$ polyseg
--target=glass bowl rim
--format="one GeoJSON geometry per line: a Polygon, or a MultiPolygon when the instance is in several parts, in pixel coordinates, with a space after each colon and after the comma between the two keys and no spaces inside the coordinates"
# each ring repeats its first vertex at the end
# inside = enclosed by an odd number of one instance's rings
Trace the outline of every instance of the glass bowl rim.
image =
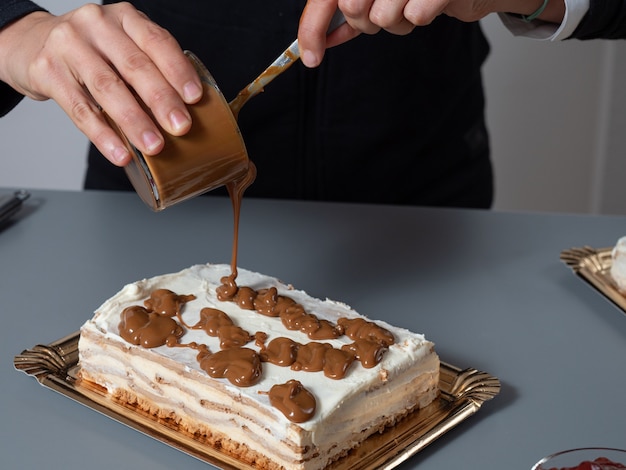
{"type": "Polygon", "coordinates": [[[612,452],[623,453],[626,457],[626,449],[607,447],[595,446],[597,447],[582,447],[569,449],[556,452],[542,458],[533,466],[531,470],[539,470],[539,466],[549,461],[550,459],[566,454],[583,451],[607,451],[612,452]]]}

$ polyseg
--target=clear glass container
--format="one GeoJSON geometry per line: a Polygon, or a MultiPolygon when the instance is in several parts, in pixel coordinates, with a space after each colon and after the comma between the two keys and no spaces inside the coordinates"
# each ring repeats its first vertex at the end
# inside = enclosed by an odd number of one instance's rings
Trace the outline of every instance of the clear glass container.
{"type": "Polygon", "coordinates": [[[542,459],[533,466],[531,470],[609,470],[626,469],[626,450],[622,449],[594,447],[588,448],[580,448],[563,451],[550,455],[542,459]]]}
{"type": "MultiPolygon", "coordinates": [[[[207,69],[195,55],[187,51],[186,54],[196,69],[202,81],[204,89],[203,97],[198,103],[188,106],[192,119],[192,126],[189,132],[183,136],[173,136],[162,130],[165,141],[164,149],[155,156],[144,155],[133,146],[118,128],[118,132],[125,142],[133,158],[125,168],[127,174],[134,188],[143,201],[155,211],[159,211],[177,203],[209,191],[246,176],[250,163],[245,145],[235,117],[213,78],[207,69]]],[[[144,106],[147,113],[152,116],[149,110],[144,106]]]]}

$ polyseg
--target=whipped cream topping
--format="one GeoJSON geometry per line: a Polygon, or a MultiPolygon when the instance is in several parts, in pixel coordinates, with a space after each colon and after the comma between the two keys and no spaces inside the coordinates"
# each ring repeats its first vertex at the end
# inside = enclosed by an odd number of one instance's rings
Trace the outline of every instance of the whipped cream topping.
{"type": "MultiPolygon", "coordinates": [[[[273,386],[291,383],[293,391],[304,389],[317,399],[315,411],[311,418],[299,424],[303,429],[314,430],[318,424],[334,413],[346,399],[382,385],[390,378],[411,370],[420,359],[431,355],[433,345],[421,335],[381,322],[374,322],[393,336],[396,342],[389,345],[381,362],[370,368],[352,366],[341,381],[326,377],[323,372],[298,372],[291,368],[264,362],[261,379],[251,386],[237,387],[224,380],[224,387],[231,388],[234,395],[247,395],[252,399],[271,406],[269,393],[273,386]]],[[[286,337],[297,343],[309,342],[307,335],[299,331],[286,329],[280,319],[251,312],[234,302],[225,302],[217,300],[217,291],[222,284],[221,279],[232,274],[229,265],[194,265],[178,273],[161,276],[136,282],[128,285],[101,306],[94,317],[85,327],[95,327],[111,339],[122,340],[118,328],[121,311],[142,304],[158,289],[167,289],[185,296],[185,302],[181,309],[181,316],[186,325],[202,324],[202,309],[222,310],[235,325],[243,327],[251,334],[263,331],[268,345],[273,339],[286,337]]],[[[239,269],[237,278],[238,284],[257,290],[275,288],[279,295],[287,296],[303,306],[306,311],[325,321],[336,324],[339,319],[355,320],[364,318],[347,305],[329,300],[323,301],[309,297],[304,291],[296,290],[274,278],[245,270],[239,269]]],[[[198,349],[161,345],[150,350],[160,356],[185,364],[185,368],[204,372],[197,358],[198,349]]],[[[202,329],[187,328],[182,336],[175,330],[180,343],[188,344],[195,343],[205,345],[209,351],[220,351],[220,338],[210,336],[202,329]]],[[[347,334],[335,338],[323,340],[338,350],[350,346],[354,342],[347,334]]],[[[262,345],[252,343],[246,346],[262,353],[262,345]]]]}
{"type": "Polygon", "coordinates": [[[626,235],[618,240],[612,251],[612,262],[610,272],[611,276],[620,290],[626,292],[626,235]]]}

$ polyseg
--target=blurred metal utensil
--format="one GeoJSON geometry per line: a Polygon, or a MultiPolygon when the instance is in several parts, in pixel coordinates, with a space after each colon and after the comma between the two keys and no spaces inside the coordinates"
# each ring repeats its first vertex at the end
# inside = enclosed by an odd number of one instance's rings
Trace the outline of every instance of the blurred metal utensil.
{"type": "Polygon", "coordinates": [[[19,211],[22,206],[23,202],[30,197],[30,192],[23,190],[19,190],[14,192],[13,196],[8,199],[4,202],[0,204],[0,224],[5,222],[17,212],[19,211]]]}

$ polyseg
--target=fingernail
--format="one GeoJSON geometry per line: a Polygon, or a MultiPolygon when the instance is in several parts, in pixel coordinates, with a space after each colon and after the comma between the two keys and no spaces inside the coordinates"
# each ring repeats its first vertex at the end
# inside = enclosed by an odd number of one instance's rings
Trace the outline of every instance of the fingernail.
{"type": "Polygon", "coordinates": [[[126,161],[129,155],[129,150],[125,147],[115,147],[112,152],[112,158],[114,162],[118,164],[122,164],[126,163],[126,161]]]}
{"type": "Polygon", "coordinates": [[[158,135],[152,131],[147,131],[142,134],[143,143],[145,147],[148,152],[151,152],[158,148],[162,144],[162,139],[158,135]]]}
{"type": "Polygon", "coordinates": [[[302,53],[302,61],[306,67],[315,67],[320,64],[316,56],[313,52],[308,50],[304,50],[302,53]]]}
{"type": "Polygon", "coordinates": [[[191,118],[188,113],[179,110],[175,110],[170,113],[169,117],[170,123],[175,133],[179,133],[179,132],[187,130],[190,126],[191,122],[191,118]]]}
{"type": "Polygon", "coordinates": [[[184,85],[183,90],[184,100],[188,103],[192,103],[196,101],[201,97],[202,93],[202,88],[195,82],[191,81],[184,85]]]}

